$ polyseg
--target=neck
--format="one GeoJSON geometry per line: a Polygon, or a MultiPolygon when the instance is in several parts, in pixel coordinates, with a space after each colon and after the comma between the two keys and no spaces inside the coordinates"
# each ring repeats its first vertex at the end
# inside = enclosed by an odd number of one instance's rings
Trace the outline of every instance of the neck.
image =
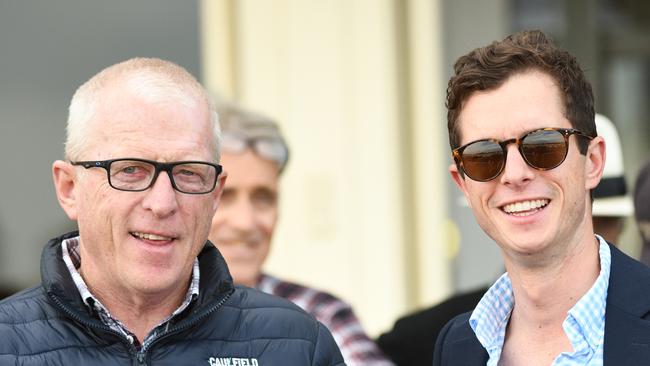
{"type": "Polygon", "coordinates": [[[569,243],[563,243],[568,250],[562,255],[540,261],[544,265],[530,266],[520,266],[517,262],[505,260],[513,288],[515,303],[507,328],[499,365],[515,365],[524,364],[533,366],[551,364],[558,354],[572,351],[573,347],[562,326],[568,312],[591,287],[598,277],[600,269],[599,250],[598,242],[593,235],[573,246],[569,243]]]}
{"type": "Polygon", "coordinates": [[[186,286],[181,286],[171,290],[147,293],[133,289],[115,288],[101,279],[91,275],[92,271],[85,271],[83,263],[79,271],[90,291],[108,310],[113,317],[123,323],[129,331],[133,332],[139,340],[143,341],[147,334],[175,311],[183,303],[189,284],[189,280],[186,286]]]}
{"type": "Polygon", "coordinates": [[[572,249],[565,252],[563,256],[547,261],[546,265],[533,267],[525,266],[520,266],[515,262],[506,262],[516,301],[511,320],[512,325],[526,329],[536,334],[546,335],[550,333],[563,332],[562,325],[567,313],[576,303],[591,287],[596,280],[600,272],[599,246],[597,240],[591,235],[577,245],[567,247],[572,249]]]}

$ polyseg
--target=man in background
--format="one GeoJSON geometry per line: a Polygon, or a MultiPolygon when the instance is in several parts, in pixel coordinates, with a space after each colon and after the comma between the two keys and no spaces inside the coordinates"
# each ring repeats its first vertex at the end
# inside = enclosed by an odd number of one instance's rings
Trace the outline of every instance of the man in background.
{"type": "Polygon", "coordinates": [[[624,163],[620,139],[616,128],[610,119],[600,114],[596,114],[595,119],[598,134],[604,138],[606,145],[606,161],[601,180],[596,188],[592,192],[594,199],[592,210],[594,231],[610,243],[618,243],[620,235],[623,230],[625,219],[633,215],[634,209],[632,199],[629,194],[624,174],[624,163]]]}
{"type": "Polygon", "coordinates": [[[235,105],[225,103],[218,107],[223,133],[222,162],[228,174],[228,181],[224,189],[219,210],[213,218],[210,239],[219,249],[224,256],[236,283],[251,287],[291,300],[328,327],[340,348],[347,365],[391,365],[373,342],[369,339],[350,306],[329,293],[274,277],[263,272],[263,265],[269,253],[272,238],[278,218],[278,190],[279,178],[287,163],[289,151],[276,123],[268,118],[245,110],[235,105]]]}

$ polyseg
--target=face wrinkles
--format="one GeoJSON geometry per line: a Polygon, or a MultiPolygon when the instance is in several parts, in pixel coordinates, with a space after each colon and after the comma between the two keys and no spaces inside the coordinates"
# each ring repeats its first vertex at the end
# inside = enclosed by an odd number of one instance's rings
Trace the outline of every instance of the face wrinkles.
{"type": "MultiPolygon", "coordinates": [[[[169,162],[177,160],[176,156],[183,156],[183,160],[195,160],[215,162],[212,152],[205,155],[206,146],[210,146],[212,136],[211,132],[200,131],[196,129],[189,128],[182,134],[171,133],[182,128],[178,121],[168,118],[157,120],[155,126],[148,125],[146,122],[149,118],[145,112],[136,109],[135,111],[121,110],[113,115],[105,114],[110,116],[108,121],[96,121],[93,127],[100,145],[107,147],[102,152],[110,157],[98,157],[97,160],[125,157],[137,157],[150,156],[149,160],[164,162],[169,162]],[[166,146],[171,144],[176,145],[176,150],[159,149],[160,146],[166,146]],[[111,130],[105,130],[105,124],[111,124],[111,130]],[[117,140],[121,144],[113,144],[117,140]]],[[[188,118],[203,118],[199,115],[188,116],[188,118]]],[[[151,106],[155,108],[161,103],[156,103],[151,106]]]]}
{"type": "MultiPolygon", "coordinates": [[[[586,197],[584,170],[585,157],[578,153],[576,136],[571,136],[569,143],[569,151],[566,159],[559,167],[546,171],[537,170],[527,165],[514,143],[508,145],[506,164],[502,173],[496,178],[487,182],[476,182],[467,177],[461,178],[453,164],[450,168],[454,179],[464,193],[480,226],[499,244],[507,257],[520,258],[541,254],[550,258],[558,256],[584,224],[586,197]]],[[[502,140],[518,137],[531,130],[546,127],[571,128],[570,122],[564,117],[562,100],[558,88],[549,75],[534,71],[513,75],[498,89],[475,93],[467,100],[459,117],[462,140],[461,145],[480,139],[491,138],[502,140]]]]}
{"type": "Polygon", "coordinates": [[[224,255],[236,283],[254,287],[256,284],[269,251],[272,236],[278,216],[277,199],[279,169],[276,163],[262,158],[251,150],[247,149],[242,153],[231,153],[224,151],[222,155],[222,164],[228,172],[229,176],[219,208],[213,219],[210,239],[224,255]]]}
{"type": "MultiPolygon", "coordinates": [[[[102,169],[75,167],[77,174],[84,174],[83,179],[78,179],[78,220],[81,238],[82,274],[90,286],[106,294],[117,294],[127,296],[181,292],[186,289],[194,259],[204,244],[220,192],[219,186],[212,193],[201,195],[188,195],[173,190],[168,175],[161,172],[153,186],[143,192],[127,192],[116,190],[109,186],[106,171],[102,169]]],[[[115,93],[109,90],[98,109],[88,131],[87,147],[79,160],[102,160],[129,157],[166,162],[184,160],[215,161],[209,147],[211,135],[207,105],[191,108],[171,101],[163,103],[148,103],[122,89],[115,93]]]]}

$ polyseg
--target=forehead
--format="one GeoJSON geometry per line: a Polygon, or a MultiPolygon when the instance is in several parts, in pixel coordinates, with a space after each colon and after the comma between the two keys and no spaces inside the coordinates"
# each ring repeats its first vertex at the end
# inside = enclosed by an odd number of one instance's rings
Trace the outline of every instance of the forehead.
{"type": "Polygon", "coordinates": [[[263,158],[258,155],[249,148],[242,152],[234,153],[223,150],[221,157],[221,163],[228,175],[226,182],[226,188],[249,188],[263,186],[273,189],[277,187],[279,176],[279,168],[277,163],[263,158]]]}
{"type": "Polygon", "coordinates": [[[478,139],[489,138],[505,139],[519,136],[525,132],[538,128],[549,127],[572,127],[564,115],[564,106],[559,87],[550,75],[536,70],[512,75],[498,88],[486,91],[479,91],[472,94],[465,102],[458,119],[461,145],[478,139]]]}
{"type": "Polygon", "coordinates": [[[170,98],[154,101],[139,96],[126,89],[114,88],[103,93],[89,126],[89,146],[86,153],[92,155],[87,159],[98,160],[123,157],[138,157],[161,161],[194,160],[215,161],[213,150],[214,144],[209,109],[206,103],[197,102],[190,104],[170,98]]]}

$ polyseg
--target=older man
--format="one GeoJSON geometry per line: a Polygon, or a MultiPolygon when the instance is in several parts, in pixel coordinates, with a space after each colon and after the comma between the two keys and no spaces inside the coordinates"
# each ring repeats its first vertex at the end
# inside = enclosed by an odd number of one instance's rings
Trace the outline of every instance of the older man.
{"type": "Polygon", "coordinates": [[[369,366],[392,365],[373,342],[369,339],[351,307],[345,302],[326,292],[299,284],[294,283],[263,273],[263,265],[268,255],[278,216],[278,181],[288,159],[288,148],[276,124],[269,118],[245,110],[235,105],[224,103],[220,109],[223,132],[223,164],[229,175],[228,181],[224,189],[220,210],[214,215],[210,238],[223,254],[233,274],[234,281],[292,301],[311,314],[328,327],[340,348],[347,364],[369,366]]]}
{"type": "Polygon", "coordinates": [[[650,293],[650,269],[625,255],[594,232],[591,213],[592,201],[590,192],[600,181],[605,161],[605,141],[596,133],[592,90],[574,56],[557,47],[540,31],[524,31],[473,51],[458,59],[447,92],[449,138],[454,162],[450,167],[451,176],[466,198],[479,225],[500,247],[507,272],[485,294],[473,312],[458,316],[441,331],[435,349],[433,365],[642,365],[650,360],[650,298],[641,294],[650,293]]]}
{"type": "Polygon", "coordinates": [[[115,365],[121,364],[164,365],[342,365],[340,353],[326,328],[288,302],[248,289],[234,287],[226,265],[219,253],[207,240],[211,219],[218,205],[226,178],[219,163],[219,129],[215,113],[201,85],[180,66],[158,59],[132,59],[105,69],[79,88],[71,100],[67,130],[66,160],[53,163],[54,184],[59,203],[70,218],[77,221],[79,230],[51,240],[44,249],[41,262],[42,284],[3,301],[0,305],[0,364],[41,365],[115,365]]]}

